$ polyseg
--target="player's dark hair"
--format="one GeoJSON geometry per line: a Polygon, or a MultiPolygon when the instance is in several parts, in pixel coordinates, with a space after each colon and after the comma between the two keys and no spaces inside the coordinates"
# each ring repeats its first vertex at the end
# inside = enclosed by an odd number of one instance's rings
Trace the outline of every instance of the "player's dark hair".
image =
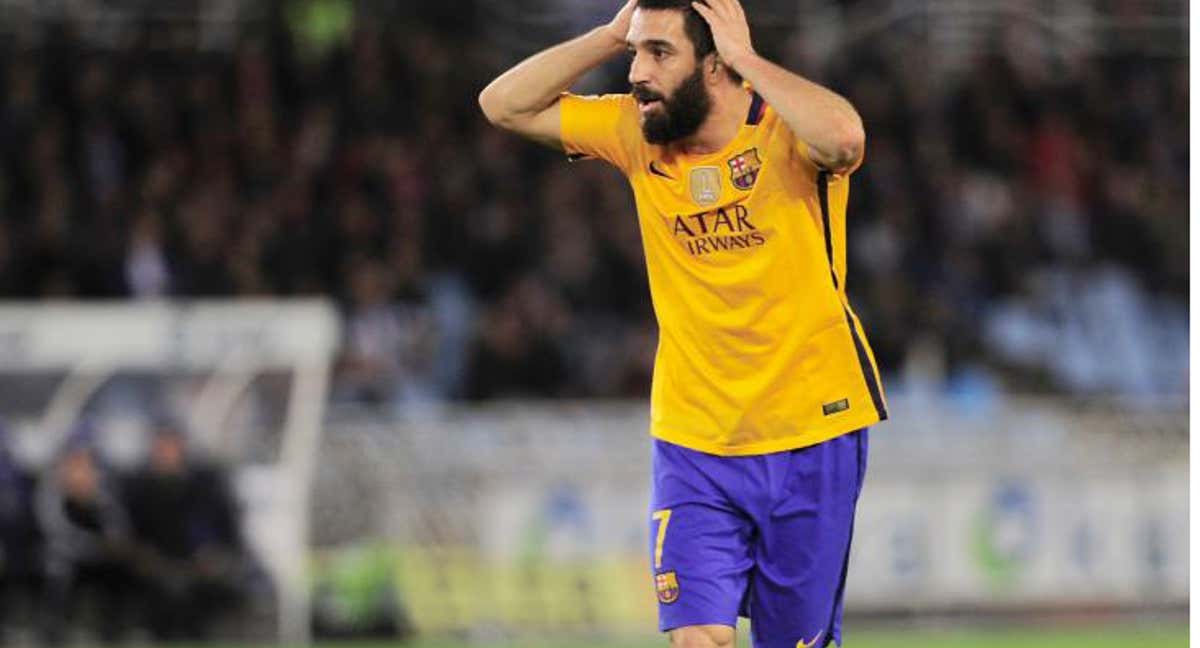
{"type": "MultiPolygon", "coordinates": [[[[698,62],[711,53],[715,52],[716,48],[711,29],[706,20],[691,6],[693,0],[638,0],[638,8],[650,10],[674,10],[684,12],[684,31],[693,44],[696,58],[698,62]]],[[[727,67],[728,73],[735,82],[741,82],[741,77],[731,69],[727,67]]],[[[706,0],[697,0],[703,4],[707,5],[706,0]]]]}

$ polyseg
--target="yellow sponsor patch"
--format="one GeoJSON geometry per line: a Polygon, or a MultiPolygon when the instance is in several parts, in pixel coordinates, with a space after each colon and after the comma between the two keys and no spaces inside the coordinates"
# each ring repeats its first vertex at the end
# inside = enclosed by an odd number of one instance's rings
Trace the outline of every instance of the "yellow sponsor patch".
{"type": "Polygon", "coordinates": [[[714,166],[705,166],[692,169],[690,175],[690,191],[694,202],[701,207],[707,207],[715,204],[719,201],[721,193],[721,179],[719,169],[714,166]]]}

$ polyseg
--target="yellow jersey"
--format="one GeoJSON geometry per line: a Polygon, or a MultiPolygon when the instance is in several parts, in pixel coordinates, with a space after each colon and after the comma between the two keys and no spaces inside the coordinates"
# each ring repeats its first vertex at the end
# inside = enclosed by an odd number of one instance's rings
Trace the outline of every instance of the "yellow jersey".
{"type": "Polygon", "coordinates": [[[656,438],[706,453],[729,456],[763,454],[809,446],[886,419],[886,403],[874,358],[861,325],[845,297],[845,221],[849,176],[829,174],[811,162],[806,147],[757,93],[740,132],[719,153],[680,156],[643,139],[636,102],[631,95],[580,96],[568,93],[561,97],[561,141],[569,156],[602,158],[625,173],[633,189],[659,335],[651,392],[651,434],[656,438]]]}

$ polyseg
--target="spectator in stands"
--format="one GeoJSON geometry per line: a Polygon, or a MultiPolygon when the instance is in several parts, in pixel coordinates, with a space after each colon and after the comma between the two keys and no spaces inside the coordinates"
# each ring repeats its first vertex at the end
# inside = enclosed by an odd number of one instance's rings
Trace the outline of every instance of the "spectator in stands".
{"type": "Polygon", "coordinates": [[[500,302],[489,311],[481,324],[481,337],[469,357],[466,397],[470,399],[559,396],[568,394],[566,362],[562,350],[555,345],[556,335],[562,335],[568,324],[569,316],[563,303],[547,289],[545,282],[535,275],[528,275],[511,285],[500,302]]]}
{"type": "Polygon", "coordinates": [[[439,341],[432,311],[423,294],[397,286],[396,273],[380,260],[365,258],[353,261],[349,275],[350,308],[347,313],[344,352],[341,362],[342,382],[338,391],[339,398],[371,403],[415,403],[435,399],[438,391],[434,381],[434,363],[439,341]]]}
{"type": "Polygon", "coordinates": [[[68,623],[84,599],[90,596],[96,610],[100,639],[108,643],[118,641],[129,627],[129,609],[134,591],[130,568],[131,542],[128,518],[115,489],[112,478],[101,463],[86,431],[82,430],[71,438],[38,487],[36,513],[46,538],[45,587],[40,623],[41,639],[52,646],[64,642],[68,623]]]}
{"type": "Polygon", "coordinates": [[[195,640],[205,638],[216,616],[233,607],[239,600],[247,563],[239,527],[238,512],[223,470],[205,464],[189,453],[183,431],[172,422],[164,421],[157,426],[151,445],[148,463],[130,477],[125,493],[137,547],[135,560],[136,572],[146,597],[145,613],[151,634],[158,640],[195,640]]]}

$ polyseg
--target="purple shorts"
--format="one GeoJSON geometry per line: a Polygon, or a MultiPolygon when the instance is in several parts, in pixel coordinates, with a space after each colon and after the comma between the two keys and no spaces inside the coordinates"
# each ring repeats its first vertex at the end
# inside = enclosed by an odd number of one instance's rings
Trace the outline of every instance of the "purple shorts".
{"type": "Polygon", "coordinates": [[[835,642],[841,646],[842,601],[856,505],[866,471],[868,431],[859,430],[807,448],[756,456],[721,457],[654,440],[650,532],[651,561],[659,604],[660,631],[686,626],[714,624],[735,626],[738,615],[750,617],[753,648],[820,648],[835,642]]]}

